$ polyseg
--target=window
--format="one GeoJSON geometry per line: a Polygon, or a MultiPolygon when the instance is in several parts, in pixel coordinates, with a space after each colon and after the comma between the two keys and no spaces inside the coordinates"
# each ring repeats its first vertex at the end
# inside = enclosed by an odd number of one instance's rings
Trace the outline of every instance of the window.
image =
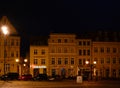
{"type": "Polygon", "coordinates": [[[19,46],[19,43],[17,39],[16,44],[16,46],[19,46]]]}
{"type": "Polygon", "coordinates": [[[61,39],[58,39],[58,43],[61,43],[61,39]]]}
{"type": "Polygon", "coordinates": [[[86,42],[84,40],[83,43],[84,47],[86,44],[86,42]]]}
{"type": "Polygon", "coordinates": [[[119,76],[120,78],[120,68],[118,74],[119,76]]]}
{"type": "Polygon", "coordinates": [[[86,50],[83,50],[83,55],[86,55],[86,50]]]}
{"type": "Polygon", "coordinates": [[[35,49],[34,52],[35,56],[37,53],[37,49],[35,49]]]}
{"type": "Polygon", "coordinates": [[[51,64],[55,64],[55,58],[52,58],[52,60],[51,64]]]}
{"type": "Polygon", "coordinates": [[[110,53],[110,48],[107,48],[107,53],[110,53]]]}
{"type": "Polygon", "coordinates": [[[113,58],[113,64],[117,63],[116,62],[116,58],[113,58]]]}
{"type": "Polygon", "coordinates": [[[67,43],[69,41],[66,39],[64,39],[64,42],[67,43]]]}
{"type": "Polygon", "coordinates": [[[78,63],[81,65],[82,65],[82,59],[79,59],[78,63]]]}
{"type": "Polygon", "coordinates": [[[10,64],[6,64],[5,66],[6,70],[6,72],[10,72],[10,64]]]}
{"type": "Polygon", "coordinates": [[[101,58],[101,64],[104,64],[104,58],[101,58]]]}
{"type": "Polygon", "coordinates": [[[118,62],[120,65],[120,58],[117,59],[119,59],[118,62]]]}
{"type": "Polygon", "coordinates": [[[71,64],[74,64],[74,58],[71,58],[71,64]]]}
{"type": "Polygon", "coordinates": [[[58,58],[58,64],[61,64],[61,58],[58,58]]]}
{"type": "Polygon", "coordinates": [[[58,53],[61,53],[61,48],[59,46],[58,51],[58,53]]]}
{"type": "Polygon", "coordinates": [[[106,58],[106,63],[109,64],[110,64],[110,58],[106,58]]]}
{"type": "Polygon", "coordinates": [[[68,52],[66,46],[64,49],[64,53],[67,53],[68,52]]]}
{"type": "Polygon", "coordinates": [[[14,57],[14,52],[11,52],[11,57],[14,57]]]}
{"type": "Polygon", "coordinates": [[[94,61],[98,62],[98,59],[96,58],[94,58],[94,61]]]}
{"type": "Polygon", "coordinates": [[[41,64],[44,65],[45,63],[45,59],[41,59],[41,64]]]}
{"type": "Polygon", "coordinates": [[[79,41],[79,45],[82,45],[82,43],[83,42],[79,41]]]}
{"type": "Polygon", "coordinates": [[[113,48],[113,53],[116,53],[117,52],[116,48],[113,48]]]}
{"type": "Polygon", "coordinates": [[[11,46],[14,46],[14,40],[12,38],[11,42],[11,46]]]}
{"type": "Polygon", "coordinates": [[[34,64],[38,64],[38,59],[34,59],[34,64]]]}
{"type": "Polygon", "coordinates": [[[68,58],[65,58],[65,64],[68,64],[68,58]]]}
{"type": "Polygon", "coordinates": [[[16,57],[18,57],[18,51],[16,51],[16,57]]]}
{"type": "Polygon", "coordinates": [[[82,50],[79,50],[79,55],[82,55],[82,50]]]}
{"type": "Polygon", "coordinates": [[[90,50],[87,50],[87,55],[90,55],[90,50]]]}
{"type": "Polygon", "coordinates": [[[41,52],[42,55],[46,54],[45,53],[45,49],[42,49],[41,52]]]}
{"type": "Polygon", "coordinates": [[[94,47],[94,52],[97,53],[98,52],[98,48],[96,47],[94,47]]]}
{"type": "Polygon", "coordinates": [[[102,46],[100,49],[101,54],[102,53],[104,53],[104,48],[102,46]]]}
{"type": "Polygon", "coordinates": [[[90,41],[87,41],[87,45],[89,46],[90,45],[90,41]]]}

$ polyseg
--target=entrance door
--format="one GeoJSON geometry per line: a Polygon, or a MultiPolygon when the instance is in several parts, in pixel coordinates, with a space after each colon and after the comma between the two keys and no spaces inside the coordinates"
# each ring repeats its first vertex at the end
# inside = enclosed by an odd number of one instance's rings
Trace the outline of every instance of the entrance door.
{"type": "Polygon", "coordinates": [[[39,69],[34,69],[33,71],[33,75],[34,77],[38,75],[39,73],[39,69]]]}
{"type": "Polygon", "coordinates": [[[61,70],[61,74],[62,78],[65,78],[66,75],[66,71],[63,67],[61,70]]]}

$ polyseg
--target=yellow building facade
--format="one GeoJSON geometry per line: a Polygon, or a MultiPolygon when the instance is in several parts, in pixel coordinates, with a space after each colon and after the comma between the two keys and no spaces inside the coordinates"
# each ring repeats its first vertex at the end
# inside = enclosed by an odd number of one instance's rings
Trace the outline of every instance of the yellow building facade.
{"type": "Polygon", "coordinates": [[[48,44],[47,46],[30,46],[30,73],[34,75],[35,73],[35,71],[33,69],[39,68],[39,73],[47,73],[48,76],[57,75],[59,75],[63,77],[67,77],[80,75],[84,75],[84,72],[88,72],[91,73],[91,76],[96,76],[102,78],[120,78],[120,45],[119,47],[120,42],[114,42],[116,41],[110,42],[111,41],[106,42],[100,41],[93,41],[92,39],[88,38],[77,38],[75,34],[63,33],[52,33],[49,35],[48,42],[47,40],[48,44]],[[41,65],[40,61],[43,57],[45,60],[45,66],[41,65]],[[42,49],[44,49],[46,53],[43,56],[41,53],[42,49]],[[39,59],[38,60],[37,66],[35,63],[35,59],[39,59]],[[38,55],[35,54],[35,51],[37,51],[38,55]],[[45,71],[41,70],[45,68],[46,69],[45,71]],[[87,60],[90,63],[86,63],[87,60]],[[95,60],[95,64],[93,63],[95,60]],[[37,67],[34,67],[35,66],[37,67]]]}
{"type": "Polygon", "coordinates": [[[16,59],[19,58],[20,58],[20,38],[17,33],[16,30],[9,21],[6,16],[3,16],[1,20],[0,21],[0,75],[7,74],[5,73],[12,72],[18,72],[19,74],[19,68],[17,67],[18,63],[16,63],[16,59]],[[7,26],[9,33],[8,35],[4,35],[1,30],[2,25],[3,26],[7,26]]]}
{"type": "Polygon", "coordinates": [[[97,63],[96,65],[96,69],[98,72],[98,76],[104,78],[120,78],[120,45],[119,47],[120,43],[120,42],[93,42],[92,45],[93,46],[92,51],[92,55],[93,61],[94,59],[97,63]]]}
{"type": "Polygon", "coordinates": [[[34,76],[36,76],[38,74],[50,74],[48,73],[49,71],[48,67],[49,69],[48,62],[49,64],[48,53],[48,46],[30,46],[30,73],[34,76]]]}

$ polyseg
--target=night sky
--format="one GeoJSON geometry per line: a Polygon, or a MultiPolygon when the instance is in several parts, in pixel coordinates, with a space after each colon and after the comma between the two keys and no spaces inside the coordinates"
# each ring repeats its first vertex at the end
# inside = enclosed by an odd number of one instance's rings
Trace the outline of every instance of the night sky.
{"type": "Polygon", "coordinates": [[[33,35],[31,36],[38,35],[48,35],[51,33],[49,32],[53,32],[74,33],[81,33],[85,31],[107,30],[110,30],[119,31],[120,27],[120,15],[119,10],[120,12],[120,7],[119,2],[115,2],[114,0],[0,0],[0,17],[3,17],[1,16],[6,15],[11,22],[15,27],[21,36],[24,38],[33,35]]]}

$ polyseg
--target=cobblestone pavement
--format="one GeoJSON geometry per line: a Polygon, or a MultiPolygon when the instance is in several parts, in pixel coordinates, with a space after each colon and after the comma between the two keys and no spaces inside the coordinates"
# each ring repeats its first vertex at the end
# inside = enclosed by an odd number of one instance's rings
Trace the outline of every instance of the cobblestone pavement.
{"type": "Polygon", "coordinates": [[[40,81],[0,81],[0,88],[120,88],[120,81],[93,81],[91,82],[85,81],[82,83],[76,83],[76,81],[62,81],[54,82],[40,81]]]}

